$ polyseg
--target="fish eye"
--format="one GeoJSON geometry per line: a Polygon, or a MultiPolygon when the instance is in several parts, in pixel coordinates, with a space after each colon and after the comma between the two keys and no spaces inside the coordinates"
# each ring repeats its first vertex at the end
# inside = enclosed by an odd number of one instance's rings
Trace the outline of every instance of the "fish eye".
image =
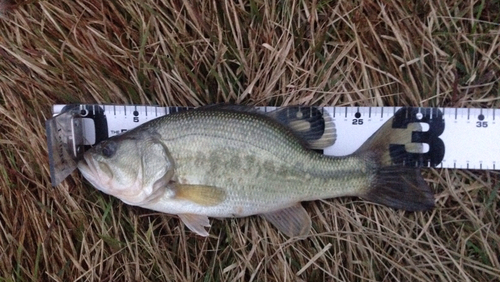
{"type": "Polygon", "coordinates": [[[103,155],[108,158],[113,156],[115,154],[117,146],[115,142],[111,141],[105,143],[101,150],[102,155],[103,155]]]}

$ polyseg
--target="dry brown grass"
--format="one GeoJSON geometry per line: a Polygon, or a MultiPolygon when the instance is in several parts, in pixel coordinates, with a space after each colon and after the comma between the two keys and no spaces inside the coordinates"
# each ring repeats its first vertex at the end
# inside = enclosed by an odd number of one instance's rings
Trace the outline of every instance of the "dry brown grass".
{"type": "Polygon", "coordinates": [[[219,102],[238,102],[257,105],[407,105],[499,108],[500,1],[416,1],[394,0],[286,1],[258,0],[249,1],[103,0],[34,1],[1,2],[0,40],[0,281],[112,281],[164,280],[174,281],[491,281],[500,279],[500,204],[498,172],[425,169],[426,178],[436,193],[437,208],[428,213],[408,213],[370,204],[354,198],[329,200],[304,204],[313,218],[313,233],[305,240],[286,239],[261,218],[214,220],[210,239],[192,235],[175,217],[128,206],[95,190],[76,173],[55,189],[50,184],[44,122],[50,115],[50,106],[55,103],[127,103],[193,106],[219,102]]]}

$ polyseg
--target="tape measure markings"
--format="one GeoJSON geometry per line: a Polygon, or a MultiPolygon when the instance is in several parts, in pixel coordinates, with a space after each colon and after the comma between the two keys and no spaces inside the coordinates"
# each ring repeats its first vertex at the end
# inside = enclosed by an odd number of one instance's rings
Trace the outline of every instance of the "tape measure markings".
{"type": "MultiPolygon", "coordinates": [[[[436,166],[446,168],[497,169],[496,163],[500,158],[500,150],[497,145],[500,134],[499,127],[496,122],[496,109],[464,108],[411,108],[415,110],[406,112],[402,119],[411,119],[424,125],[420,138],[437,138],[443,141],[445,146],[443,160],[436,166]],[[439,133],[435,128],[441,116],[445,125],[444,130],[439,133]]],[[[338,140],[334,145],[324,150],[326,155],[346,155],[352,153],[386,121],[393,116],[400,107],[323,107],[323,112],[331,115],[336,127],[338,140]]],[[[83,118],[91,116],[94,118],[101,115],[101,126],[105,120],[107,126],[106,131],[108,137],[127,131],[143,123],[164,115],[178,112],[190,109],[183,107],[167,107],[132,105],[78,105],[83,118]]],[[[54,105],[53,110],[54,114],[60,113],[66,105],[54,105]]],[[[264,112],[272,111],[276,107],[261,107],[264,112]]],[[[432,165],[432,159],[420,159],[426,162],[426,166],[432,165]]],[[[89,131],[88,124],[84,123],[86,137],[89,131]]],[[[103,130],[100,125],[96,125],[95,131],[103,130]]]]}

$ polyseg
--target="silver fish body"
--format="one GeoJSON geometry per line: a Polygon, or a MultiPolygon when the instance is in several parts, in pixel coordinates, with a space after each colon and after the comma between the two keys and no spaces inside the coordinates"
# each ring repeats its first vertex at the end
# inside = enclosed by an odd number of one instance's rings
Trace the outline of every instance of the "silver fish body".
{"type": "Polygon", "coordinates": [[[290,126],[284,121],[249,110],[211,107],[161,117],[127,133],[107,140],[85,153],[85,160],[79,163],[80,172],[98,189],[121,199],[126,203],[162,212],[178,215],[189,228],[203,236],[209,235],[203,227],[209,225],[208,217],[240,217],[260,214],[289,236],[298,236],[308,234],[311,220],[299,202],[345,196],[358,196],[397,208],[420,210],[430,208],[433,204],[432,195],[417,169],[390,166],[388,151],[389,143],[403,139],[407,142],[413,128],[387,136],[393,128],[385,126],[354,154],[343,157],[331,157],[320,154],[310,149],[312,143],[304,133],[315,132],[316,126],[304,126],[301,134],[296,122],[290,126]]]}
{"type": "Polygon", "coordinates": [[[225,200],[216,206],[189,205],[189,201],[181,202],[178,207],[171,209],[172,203],[163,198],[161,210],[170,213],[185,213],[194,212],[216,217],[245,216],[269,212],[286,207],[298,202],[356,194],[368,184],[367,162],[358,157],[334,158],[324,156],[306,148],[290,131],[270,120],[236,112],[218,111],[194,111],[187,114],[174,116],[172,122],[166,122],[164,126],[158,126],[161,139],[169,150],[175,163],[175,174],[179,184],[203,185],[223,188],[226,194],[225,200]]]}

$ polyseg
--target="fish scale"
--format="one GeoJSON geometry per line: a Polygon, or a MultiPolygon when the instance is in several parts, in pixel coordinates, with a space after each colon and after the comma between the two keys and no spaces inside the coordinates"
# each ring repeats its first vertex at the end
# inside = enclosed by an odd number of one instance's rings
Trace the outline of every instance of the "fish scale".
{"type": "MultiPolygon", "coordinates": [[[[216,207],[207,207],[199,206],[198,210],[212,217],[245,216],[257,213],[262,213],[289,206],[299,201],[336,197],[356,193],[353,189],[358,186],[360,190],[367,185],[366,174],[358,167],[366,165],[363,161],[354,158],[344,159],[343,161],[325,160],[316,153],[310,154],[305,150],[300,158],[304,159],[309,170],[298,168],[287,162],[277,160],[270,154],[266,159],[259,149],[250,151],[242,157],[238,157],[240,164],[232,170],[228,170],[231,166],[231,157],[240,152],[229,145],[227,149],[219,146],[205,147],[200,159],[200,152],[192,151],[192,154],[184,152],[180,155],[173,153],[173,157],[176,161],[176,174],[183,184],[203,184],[218,187],[225,187],[227,194],[226,200],[216,207]],[[329,173],[320,177],[314,168],[322,168],[329,173]],[[353,171],[361,171],[357,174],[353,174],[353,171]],[[251,157],[258,154],[259,158],[251,157]]],[[[190,139],[180,138],[176,144],[169,142],[169,146],[174,151],[185,143],[191,143],[190,139]]],[[[188,208],[179,212],[189,212],[188,208]]]]}
{"type": "Polygon", "coordinates": [[[299,202],[344,196],[358,196],[371,201],[396,208],[414,211],[429,209],[435,204],[432,193],[421,176],[419,169],[391,165],[391,157],[399,157],[390,150],[390,145],[411,142],[411,133],[421,130],[418,124],[411,124],[404,129],[394,129],[391,122],[387,122],[354,153],[343,157],[326,156],[309,149],[315,144],[331,145],[308,138],[306,128],[313,136],[319,132],[328,135],[335,131],[325,129],[324,124],[331,124],[328,120],[318,123],[319,116],[306,122],[297,116],[274,114],[267,115],[239,107],[222,107],[204,108],[165,116],[154,120],[123,134],[109,139],[86,152],[84,160],[77,163],[81,173],[98,189],[121,199],[126,203],[166,213],[177,214],[190,229],[203,236],[209,235],[204,227],[209,225],[208,217],[238,217],[260,214],[288,236],[303,236],[310,231],[310,217],[299,202]]]}

